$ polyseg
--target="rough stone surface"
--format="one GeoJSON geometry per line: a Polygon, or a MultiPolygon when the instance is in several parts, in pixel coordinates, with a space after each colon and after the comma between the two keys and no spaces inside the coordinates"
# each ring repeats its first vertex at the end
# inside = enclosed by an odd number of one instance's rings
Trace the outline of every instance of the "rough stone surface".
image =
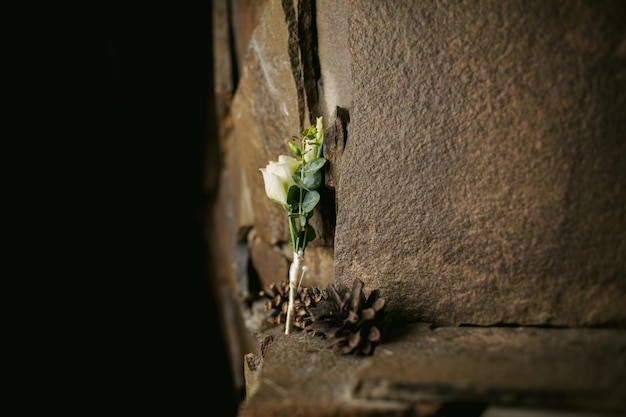
{"type": "Polygon", "coordinates": [[[232,239],[234,226],[233,212],[228,195],[228,178],[222,175],[221,184],[215,196],[216,200],[211,221],[214,231],[207,235],[212,249],[215,268],[213,274],[213,290],[220,295],[215,298],[220,315],[220,320],[226,342],[236,392],[244,392],[244,387],[242,371],[244,354],[249,351],[253,344],[243,316],[240,301],[249,297],[249,289],[248,275],[245,271],[249,256],[246,248],[232,239]]]}
{"type": "Polygon", "coordinates": [[[446,324],[472,323],[477,324],[511,323],[580,326],[626,322],[626,209],[626,64],[625,3],[618,1],[592,2],[575,1],[487,2],[408,2],[351,0],[350,45],[352,80],[349,138],[342,156],[337,196],[337,225],[335,239],[335,278],[343,284],[361,277],[368,291],[378,287],[388,302],[388,311],[397,317],[446,324]]]}
{"type": "Polygon", "coordinates": [[[327,121],[331,121],[337,107],[348,109],[352,104],[351,90],[352,86],[349,46],[349,19],[351,13],[348,0],[317,0],[316,5],[316,13],[318,48],[318,52],[320,63],[322,99],[321,107],[323,115],[327,121]]]}
{"type": "Polygon", "coordinates": [[[324,155],[328,161],[325,170],[325,178],[324,176],[325,185],[328,189],[335,190],[339,181],[341,169],[341,162],[343,153],[348,137],[349,112],[346,108],[336,107],[331,117],[326,119],[331,122],[327,124],[324,139],[324,155]]]}
{"type": "Polygon", "coordinates": [[[287,335],[282,334],[282,329],[278,328],[273,341],[268,347],[258,374],[254,376],[254,386],[252,395],[247,396],[237,417],[273,417],[278,416],[301,417],[336,417],[361,416],[366,417],[405,416],[408,409],[406,404],[384,401],[362,401],[352,398],[350,392],[353,371],[368,361],[354,356],[340,358],[335,351],[328,349],[321,339],[305,335],[300,332],[287,335]]]}
{"type": "Polygon", "coordinates": [[[235,60],[238,65],[239,74],[241,73],[243,64],[250,40],[264,10],[266,0],[228,0],[227,2],[231,16],[229,16],[231,22],[233,39],[232,52],[235,56],[235,60]]]}
{"type": "Polygon", "coordinates": [[[214,64],[213,71],[213,82],[215,98],[215,110],[219,128],[219,136],[222,140],[226,138],[230,118],[228,114],[234,88],[233,71],[233,57],[234,51],[231,50],[229,39],[229,21],[227,0],[216,0],[212,2],[212,12],[213,60],[214,64]]]}
{"type": "Polygon", "coordinates": [[[239,151],[238,140],[232,129],[225,143],[225,168],[222,175],[226,182],[224,186],[226,189],[229,214],[232,218],[233,224],[233,231],[232,239],[237,242],[242,242],[246,240],[248,232],[253,228],[255,220],[254,209],[250,187],[248,183],[247,175],[242,166],[242,155],[239,151]]]}
{"type": "Polygon", "coordinates": [[[289,233],[284,209],[267,198],[260,168],[264,168],[270,160],[277,161],[279,154],[290,155],[287,142],[293,134],[297,135],[300,130],[298,95],[297,87],[292,70],[289,49],[289,34],[280,0],[267,0],[266,6],[252,35],[243,64],[240,82],[233,101],[232,111],[237,148],[232,151],[239,153],[240,161],[244,174],[244,179],[252,201],[255,227],[260,237],[269,244],[288,241],[289,233]]]}
{"type": "Polygon", "coordinates": [[[254,237],[249,245],[252,264],[258,276],[260,285],[262,289],[270,288],[270,284],[288,280],[288,266],[287,261],[281,253],[258,237],[254,237]]]}
{"type": "Polygon", "coordinates": [[[487,328],[467,327],[448,327],[432,329],[427,324],[411,324],[401,329],[397,329],[379,346],[371,357],[341,355],[337,349],[329,348],[321,338],[304,335],[300,332],[284,335],[281,328],[268,329],[273,338],[267,346],[261,365],[254,357],[253,390],[240,409],[240,416],[394,416],[448,415],[436,413],[451,404],[483,405],[491,417],[499,410],[505,410],[510,414],[527,412],[549,410],[559,415],[583,416],[622,415],[626,410],[626,400],[622,394],[626,391],[626,331],[602,329],[487,328]]]}
{"type": "Polygon", "coordinates": [[[511,407],[493,406],[495,407],[490,407],[481,414],[481,417],[616,417],[614,413],[582,411],[558,410],[531,407],[529,408],[519,408],[511,407]]]}
{"type": "Polygon", "coordinates": [[[478,402],[505,405],[550,407],[608,412],[626,412],[626,341],[626,332],[612,329],[562,329],[447,327],[432,330],[427,326],[413,325],[388,344],[379,346],[372,360],[356,372],[355,377],[359,382],[354,394],[357,398],[419,402],[424,401],[442,402],[455,401],[478,402]]]}
{"type": "Polygon", "coordinates": [[[302,283],[303,286],[325,288],[329,284],[335,284],[333,270],[334,266],[333,261],[334,260],[332,247],[313,246],[311,247],[307,247],[304,260],[304,263],[309,269],[302,283]]]}

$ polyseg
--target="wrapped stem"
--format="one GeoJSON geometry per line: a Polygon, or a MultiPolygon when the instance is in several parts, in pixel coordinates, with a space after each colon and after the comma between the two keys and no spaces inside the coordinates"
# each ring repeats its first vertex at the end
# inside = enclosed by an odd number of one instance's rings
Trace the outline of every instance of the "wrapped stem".
{"type": "Polygon", "coordinates": [[[298,278],[301,272],[303,263],[303,251],[301,250],[293,253],[293,260],[290,266],[289,273],[289,295],[287,315],[285,327],[285,334],[289,334],[293,326],[294,318],[294,301],[297,295],[298,278]]]}

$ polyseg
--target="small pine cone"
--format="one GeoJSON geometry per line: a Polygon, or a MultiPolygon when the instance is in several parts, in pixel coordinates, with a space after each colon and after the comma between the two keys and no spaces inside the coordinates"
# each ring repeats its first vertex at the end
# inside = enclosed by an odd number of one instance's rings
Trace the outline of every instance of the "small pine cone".
{"type": "Polygon", "coordinates": [[[312,328],[313,320],[310,311],[311,308],[315,308],[320,301],[324,297],[324,293],[316,287],[313,288],[301,287],[298,293],[298,299],[294,302],[295,318],[295,326],[307,333],[314,336],[317,332],[312,328]]]}
{"type": "MultiPolygon", "coordinates": [[[[269,311],[268,322],[274,325],[282,324],[286,323],[289,298],[289,285],[288,281],[284,281],[278,284],[272,283],[268,291],[261,291],[259,295],[269,299],[264,306],[264,311],[269,311]]],[[[308,307],[315,306],[322,296],[321,290],[314,288],[302,287],[298,290],[297,297],[294,301],[294,327],[309,333],[314,334],[309,327],[312,322],[308,307]]]]}
{"type": "Polygon", "coordinates": [[[286,322],[286,317],[288,305],[289,293],[289,285],[287,281],[283,281],[279,283],[271,283],[269,289],[265,291],[261,291],[259,295],[268,299],[268,300],[264,306],[264,310],[269,312],[267,319],[268,322],[273,325],[278,325],[286,322]]]}
{"type": "Polygon", "coordinates": [[[385,300],[380,297],[379,290],[374,290],[367,298],[363,292],[363,282],[358,278],[354,281],[351,291],[341,284],[337,287],[329,284],[325,292],[316,305],[309,308],[312,323],[308,326],[314,333],[324,335],[329,340],[329,344],[340,346],[343,354],[371,355],[377,344],[381,343],[382,335],[380,328],[380,323],[384,314],[385,300]]]}

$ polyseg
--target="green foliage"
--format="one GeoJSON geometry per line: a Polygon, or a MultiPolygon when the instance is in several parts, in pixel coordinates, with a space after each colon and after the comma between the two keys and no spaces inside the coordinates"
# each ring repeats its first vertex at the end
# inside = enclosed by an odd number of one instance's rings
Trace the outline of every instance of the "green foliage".
{"type": "Polygon", "coordinates": [[[285,208],[288,213],[291,235],[291,245],[295,252],[304,252],[307,243],[315,239],[316,233],[308,221],[320,200],[320,195],[316,190],[323,183],[323,174],[322,169],[328,161],[322,157],[322,151],[324,130],[322,117],[318,117],[315,125],[302,132],[299,141],[299,147],[295,142],[299,138],[294,138],[294,142],[287,142],[288,146],[294,156],[300,160],[300,164],[293,174],[294,185],[289,188],[285,208]]]}

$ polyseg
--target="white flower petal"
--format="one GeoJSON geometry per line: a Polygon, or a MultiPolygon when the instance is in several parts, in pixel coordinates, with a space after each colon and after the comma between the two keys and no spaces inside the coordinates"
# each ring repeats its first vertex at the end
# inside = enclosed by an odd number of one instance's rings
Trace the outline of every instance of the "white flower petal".
{"type": "Polygon", "coordinates": [[[265,184],[265,191],[269,198],[283,205],[287,204],[287,194],[290,187],[294,185],[293,174],[300,164],[300,161],[292,157],[280,155],[278,159],[278,162],[270,161],[266,167],[259,170],[262,172],[265,184]]]}
{"type": "Polygon", "coordinates": [[[285,183],[276,175],[271,172],[267,169],[261,169],[265,185],[265,190],[268,197],[272,200],[283,205],[285,205],[287,201],[287,191],[285,188],[285,183]]]}

